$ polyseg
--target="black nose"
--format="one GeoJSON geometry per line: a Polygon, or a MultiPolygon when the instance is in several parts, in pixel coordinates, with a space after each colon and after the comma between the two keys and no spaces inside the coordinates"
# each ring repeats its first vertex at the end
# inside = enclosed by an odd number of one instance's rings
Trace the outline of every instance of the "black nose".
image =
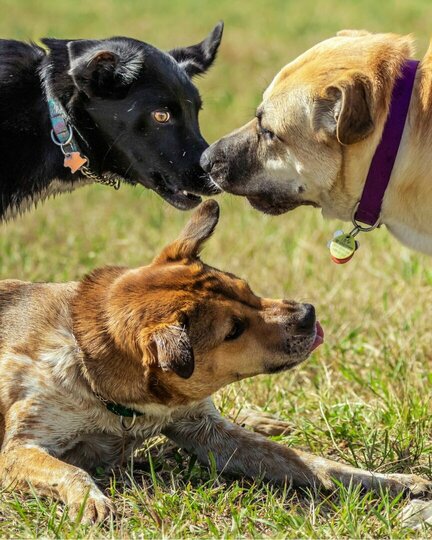
{"type": "Polygon", "coordinates": [[[202,153],[200,160],[200,165],[203,170],[208,174],[211,170],[210,150],[210,147],[202,153]]]}
{"type": "Polygon", "coordinates": [[[315,326],[316,319],[315,310],[314,306],[310,304],[303,304],[303,316],[299,320],[297,324],[297,328],[299,332],[308,332],[312,330],[315,326]]]}

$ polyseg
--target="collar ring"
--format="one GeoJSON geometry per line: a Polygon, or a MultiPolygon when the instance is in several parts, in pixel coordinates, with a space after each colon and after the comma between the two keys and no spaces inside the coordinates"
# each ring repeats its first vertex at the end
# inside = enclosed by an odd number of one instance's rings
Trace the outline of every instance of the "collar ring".
{"type": "Polygon", "coordinates": [[[360,201],[358,201],[354,208],[351,219],[352,223],[357,231],[358,232],[369,232],[381,226],[381,216],[379,216],[374,224],[370,226],[364,226],[359,224],[355,217],[360,204],[360,201]]]}
{"type": "Polygon", "coordinates": [[[127,432],[131,431],[135,424],[137,416],[135,412],[133,412],[132,419],[129,425],[129,427],[125,422],[125,417],[121,416],[120,417],[120,421],[121,427],[123,430],[123,431],[127,432]]]}
{"type": "Polygon", "coordinates": [[[60,141],[54,131],[54,129],[51,129],[51,133],[50,131],[52,141],[58,146],[62,147],[67,145],[71,143],[73,136],[73,132],[72,128],[69,124],[68,127],[68,131],[69,131],[67,139],[63,142],[60,141]]]}

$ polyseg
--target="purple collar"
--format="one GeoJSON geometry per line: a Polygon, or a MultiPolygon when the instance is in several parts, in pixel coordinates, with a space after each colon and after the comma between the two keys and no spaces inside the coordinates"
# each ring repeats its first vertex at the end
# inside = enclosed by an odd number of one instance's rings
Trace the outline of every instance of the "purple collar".
{"type": "Polygon", "coordinates": [[[418,63],[416,60],[409,60],[403,65],[401,76],[396,80],[392,94],[389,112],[384,128],[381,140],[373,156],[360,201],[354,216],[355,220],[372,226],[379,223],[382,201],[389,182],[398,151],[403,132],[408,111],[418,63]]]}

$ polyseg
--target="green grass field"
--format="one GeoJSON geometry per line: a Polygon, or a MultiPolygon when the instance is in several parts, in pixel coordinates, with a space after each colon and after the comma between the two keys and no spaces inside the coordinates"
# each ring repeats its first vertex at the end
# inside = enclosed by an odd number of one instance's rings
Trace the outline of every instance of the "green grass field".
{"type": "MultiPolygon", "coordinates": [[[[412,472],[432,477],[432,445],[431,260],[404,248],[383,229],[361,238],[361,249],[349,265],[338,267],[331,262],[325,244],[341,223],[324,221],[318,211],[306,208],[276,218],[264,216],[251,209],[245,201],[226,195],[219,197],[222,221],[202,255],[205,261],[246,278],[258,294],[313,302],[326,332],[326,343],[304,365],[286,374],[260,377],[230,386],[215,398],[224,414],[234,419],[243,408],[253,407],[276,414],[292,425],[288,435],[279,438],[282,444],[299,446],[315,453],[379,471],[412,472]]],[[[419,56],[427,46],[432,18],[431,0],[344,0],[251,0],[245,1],[89,0],[0,0],[0,37],[35,40],[46,35],[65,38],[129,35],[164,48],[200,41],[219,19],[226,21],[225,35],[215,67],[197,83],[203,95],[202,129],[209,142],[250,119],[263,90],[280,67],[309,46],[345,27],[416,34],[419,56]]],[[[99,480],[117,503],[118,517],[103,527],[85,527],[69,521],[63,507],[50,501],[3,492],[0,499],[0,537],[285,537],[289,538],[380,537],[430,537],[431,531],[404,531],[396,518],[405,501],[361,495],[356,491],[342,490],[335,494],[301,493],[256,482],[226,479],[198,465],[188,456],[157,440],[141,453],[152,465],[139,472],[130,468],[99,480]]],[[[113,263],[133,266],[147,263],[162,245],[174,237],[188,218],[142,188],[123,187],[119,192],[96,186],[54,199],[12,223],[1,225],[0,239],[1,277],[43,281],[76,279],[96,266],[113,263]]]]}

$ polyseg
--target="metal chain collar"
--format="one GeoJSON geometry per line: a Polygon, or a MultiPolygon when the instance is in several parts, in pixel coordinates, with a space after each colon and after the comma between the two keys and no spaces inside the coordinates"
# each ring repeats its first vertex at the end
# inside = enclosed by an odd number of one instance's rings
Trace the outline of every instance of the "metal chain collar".
{"type": "Polygon", "coordinates": [[[105,185],[112,187],[117,191],[120,187],[120,178],[113,176],[100,176],[91,171],[90,167],[83,165],[79,170],[83,175],[97,183],[105,185]]]}

